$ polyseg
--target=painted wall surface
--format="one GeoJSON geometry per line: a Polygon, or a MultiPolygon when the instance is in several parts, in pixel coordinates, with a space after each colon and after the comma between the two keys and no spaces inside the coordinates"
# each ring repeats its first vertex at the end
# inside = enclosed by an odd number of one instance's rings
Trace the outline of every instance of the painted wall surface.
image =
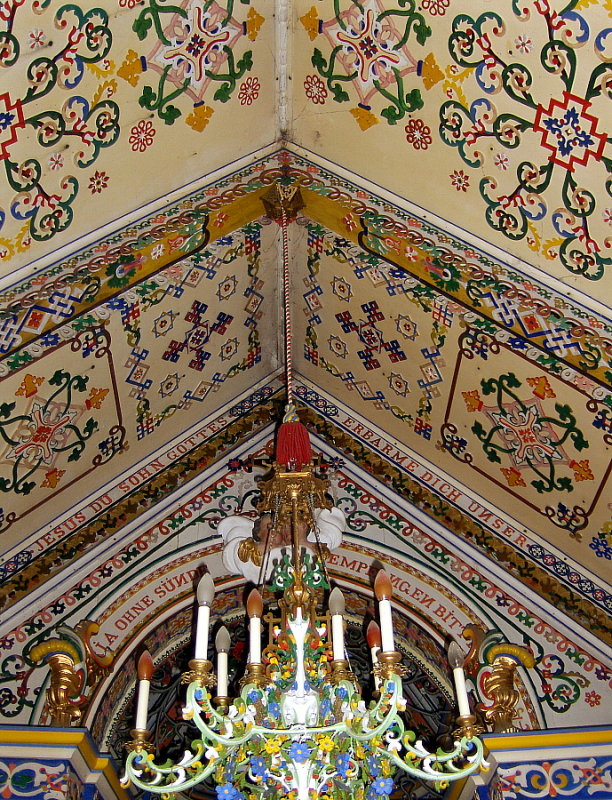
{"type": "Polygon", "coordinates": [[[294,140],[301,145],[542,269],[594,297],[609,265],[612,212],[608,179],[612,156],[609,138],[611,56],[610,5],[602,0],[593,3],[503,2],[493,5],[455,0],[424,0],[420,3],[376,0],[347,4],[301,0],[295,3],[295,41],[293,50],[294,140]]]}
{"type": "MultiPolygon", "coordinates": [[[[596,534],[609,528],[610,440],[598,423],[607,413],[605,403],[598,402],[595,383],[590,392],[582,374],[552,357],[546,360],[501,326],[483,325],[467,305],[449,299],[442,284],[451,280],[459,287],[459,277],[440,275],[440,290],[417,283],[398,267],[385,263],[377,252],[359,247],[316,222],[306,222],[294,242],[300,265],[295,277],[296,303],[296,340],[304,343],[296,353],[298,369],[310,384],[337,399],[350,393],[352,411],[396,441],[427,458],[443,473],[451,474],[457,486],[479,487],[478,493],[507,515],[519,533],[536,534],[543,544],[560,548],[587,569],[597,575],[608,555],[596,534]]],[[[354,214],[344,219],[346,227],[358,224],[354,214]]]]}
{"type": "MultiPolygon", "coordinates": [[[[329,559],[330,574],[343,586],[369,594],[371,571],[382,563],[391,575],[398,618],[405,615],[441,644],[450,637],[462,641],[462,630],[470,623],[497,630],[507,641],[529,647],[535,656],[535,668],[521,673],[523,699],[518,709],[522,728],[605,722],[610,695],[610,673],[604,653],[564,620],[551,622],[551,605],[525,596],[520,584],[502,572],[493,577],[475,563],[471,551],[457,555],[443,537],[410,517],[410,507],[385,499],[385,487],[362,472],[347,471],[337,462],[332,485],[336,503],[347,515],[347,533],[342,547],[329,559]]],[[[105,560],[54,590],[41,594],[34,592],[29,605],[6,616],[2,628],[4,700],[2,715],[17,722],[44,720],[44,694],[40,692],[48,673],[46,667],[32,663],[29,653],[37,642],[44,641],[60,622],[71,625],[86,617],[100,626],[90,639],[96,653],[116,653],[116,666],[107,681],[100,684],[91,710],[92,720],[99,703],[108,701],[106,690],[112,684],[118,712],[134,670],[124,668],[145,636],[157,636],[154,652],[171,646],[171,639],[161,633],[160,624],[180,610],[192,608],[194,585],[205,564],[220,588],[234,586],[241,581],[227,574],[220,557],[221,544],[215,529],[220,519],[234,512],[253,481],[240,472],[211,470],[196,490],[186,494],[181,505],[167,503],[155,524],[124,533],[117,545],[107,545],[105,560]]],[[[248,450],[244,447],[240,456],[244,463],[258,464],[269,450],[264,436],[248,450]]],[[[223,602],[213,613],[224,614],[223,602]]],[[[479,687],[482,673],[473,677],[479,687]]],[[[185,636],[184,626],[174,634],[185,636]]]]}
{"type": "MultiPolygon", "coordinates": [[[[62,328],[53,327],[28,350],[4,357],[0,422],[2,440],[0,458],[3,497],[2,548],[5,553],[72,508],[77,498],[86,498],[107,481],[110,462],[114,476],[122,474],[125,469],[209,416],[215,406],[231,404],[276,367],[276,317],[274,267],[266,253],[275,250],[276,230],[255,221],[159,271],[150,272],[151,261],[142,257],[103,259],[108,242],[100,248],[102,258],[95,262],[110,297],[62,328]],[[139,276],[140,270],[149,271],[149,278],[139,276]]],[[[26,335],[54,321],[53,309],[30,305],[20,330],[26,335]]],[[[178,252],[182,237],[169,237],[152,248],[159,258],[178,252]]],[[[75,522],[85,522],[82,512],[75,522]]]]}
{"type": "Polygon", "coordinates": [[[6,273],[236,160],[274,140],[274,33],[272,0],[239,3],[211,0],[201,4],[190,0],[170,5],[117,0],[111,3],[6,2],[0,25],[3,46],[0,61],[5,76],[0,94],[0,197],[0,271],[6,273]]]}

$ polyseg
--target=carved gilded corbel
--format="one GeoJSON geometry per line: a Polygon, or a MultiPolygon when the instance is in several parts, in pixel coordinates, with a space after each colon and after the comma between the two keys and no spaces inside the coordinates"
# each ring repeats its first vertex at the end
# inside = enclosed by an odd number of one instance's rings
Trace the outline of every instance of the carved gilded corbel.
{"type": "Polygon", "coordinates": [[[93,650],[90,639],[99,629],[98,624],[85,619],[73,629],[63,625],[58,627],[57,632],[62,638],[51,638],[34,646],[29,652],[29,657],[33,663],[45,662],[50,668],[50,682],[46,695],[52,726],[61,727],[69,727],[79,722],[90,701],[91,691],[105,675],[111,666],[113,658],[111,654],[100,656],[93,650]]]}
{"type": "Polygon", "coordinates": [[[532,653],[524,647],[503,643],[488,647],[485,654],[487,664],[491,665],[492,670],[483,676],[482,685],[484,695],[492,701],[490,706],[480,705],[486,722],[492,725],[494,733],[515,732],[519,730],[514,724],[517,715],[516,707],[521,697],[514,684],[516,668],[521,665],[526,668],[531,668],[536,664],[532,653]]]}
{"type": "Polygon", "coordinates": [[[477,684],[486,701],[479,703],[476,710],[495,733],[514,732],[519,730],[514,724],[517,714],[516,707],[520,699],[520,694],[515,686],[515,676],[517,667],[533,668],[535,660],[530,650],[522,646],[510,644],[503,641],[503,635],[498,631],[486,631],[477,625],[468,625],[463,632],[464,638],[470,641],[470,648],[465,661],[465,666],[470,672],[478,674],[477,684]]]}

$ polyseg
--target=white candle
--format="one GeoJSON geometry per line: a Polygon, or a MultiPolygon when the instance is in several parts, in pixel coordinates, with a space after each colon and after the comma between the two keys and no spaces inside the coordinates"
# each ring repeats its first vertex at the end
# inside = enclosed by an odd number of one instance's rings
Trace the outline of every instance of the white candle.
{"type": "Polygon", "coordinates": [[[261,615],[263,612],[263,604],[261,596],[257,589],[253,589],[250,593],[247,599],[247,614],[249,618],[249,663],[261,663],[261,615]]]}
{"type": "Polygon", "coordinates": [[[343,595],[338,586],[331,591],[329,598],[329,607],[331,614],[333,661],[343,660],[345,656],[344,637],[344,623],[343,616],[345,609],[345,603],[343,595]]]}
{"type": "Polygon", "coordinates": [[[198,610],[196,631],[195,654],[195,658],[201,660],[206,660],[208,652],[208,641],[210,614],[210,609],[214,596],[214,583],[209,573],[206,573],[199,582],[197,590],[198,610]]]}
{"type": "Polygon", "coordinates": [[[219,629],[216,636],[215,643],[217,651],[217,693],[220,697],[224,697],[228,696],[228,652],[231,644],[229,634],[224,626],[219,629]]]}
{"type": "MultiPolygon", "coordinates": [[[[378,665],[378,653],[380,652],[381,638],[380,626],[373,620],[369,624],[366,631],[366,638],[370,649],[373,669],[378,665]]],[[[374,678],[374,685],[377,690],[380,686],[381,680],[375,673],[374,678]]]]}
{"type": "Polygon", "coordinates": [[[150,688],[150,682],[154,669],[152,659],[148,650],[143,652],[138,662],[138,677],[139,681],[138,694],[135,728],[139,730],[147,730],[148,705],[150,688]]]}
{"type": "Polygon", "coordinates": [[[394,641],[391,604],[390,599],[392,595],[391,581],[384,570],[380,570],[377,574],[374,586],[374,590],[379,603],[379,614],[381,637],[381,647],[383,652],[390,652],[394,651],[394,641]]]}
{"type": "Polygon", "coordinates": [[[459,646],[453,641],[449,647],[448,654],[449,663],[452,668],[459,713],[460,716],[467,716],[471,714],[463,667],[464,658],[459,646]]]}

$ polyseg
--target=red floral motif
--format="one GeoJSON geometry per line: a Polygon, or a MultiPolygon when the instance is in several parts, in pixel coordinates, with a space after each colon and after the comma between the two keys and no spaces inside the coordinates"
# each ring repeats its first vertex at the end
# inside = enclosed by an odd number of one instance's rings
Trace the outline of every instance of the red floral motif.
{"type": "Polygon", "coordinates": [[[108,175],[104,172],[96,171],[90,179],[88,187],[92,194],[101,193],[103,189],[107,188],[109,179],[108,175]]]}
{"type": "Polygon", "coordinates": [[[29,45],[30,49],[34,50],[45,46],[46,42],[46,37],[43,31],[39,29],[33,29],[28,33],[29,45]]]}
{"type": "Polygon", "coordinates": [[[422,0],[421,4],[423,9],[433,16],[443,16],[450,5],[450,0],[422,0]]]}
{"type": "Polygon", "coordinates": [[[461,191],[466,192],[470,185],[469,176],[462,170],[456,170],[450,175],[451,183],[457,191],[461,191]]]}
{"type": "Polygon", "coordinates": [[[261,86],[257,77],[249,76],[240,86],[238,96],[241,105],[251,105],[259,96],[261,86]]]}
{"type": "Polygon", "coordinates": [[[422,119],[410,119],[405,128],[407,142],[412,145],[415,150],[426,150],[432,142],[431,129],[426,125],[422,119]]]}
{"type": "Polygon", "coordinates": [[[594,691],[590,691],[585,694],[585,700],[591,707],[595,707],[600,705],[601,695],[594,691]]]}
{"type": "Polygon", "coordinates": [[[304,81],[304,88],[306,96],[315,104],[324,104],[328,95],[324,82],[317,75],[308,75],[304,81]]]}
{"type": "Polygon", "coordinates": [[[142,120],[131,128],[129,141],[132,151],[144,152],[153,142],[156,131],[151,120],[142,120]]]}

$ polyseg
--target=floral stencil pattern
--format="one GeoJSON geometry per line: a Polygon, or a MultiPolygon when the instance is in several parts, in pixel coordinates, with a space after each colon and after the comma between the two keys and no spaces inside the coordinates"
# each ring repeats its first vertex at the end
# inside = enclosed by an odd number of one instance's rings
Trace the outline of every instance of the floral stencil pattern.
{"type": "MultiPolygon", "coordinates": [[[[0,67],[25,73],[25,88],[19,97],[8,91],[0,92],[0,162],[8,191],[14,193],[8,204],[9,212],[0,207],[0,230],[8,214],[23,225],[20,247],[26,247],[31,240],[45,241],[67,228],[73,219],[75,201],[79,193],[79,180],[73,174],[61,176],[58,183],[45,180],[42,154],[38,148],[66,148],[77,142],[73,160],[79,170],[89,167],[96,161],[101,150],[114,144],[119,136],[119,107],[110,98],[112,92],[109,84],[102,84],[94,100],[89,101],[75,91],[81,82],[87,66],[99,64],[101,76],[109,69],[105,58],[113,42],[107,12],[100,8],[85,11],[74,5],[63,5],[55,13],[53,23],[60,32],[48,46],[54,49],[47,55],[36,55],[47,41],[42,29],[31,30],[27,42],[20,42],[15,33],[22,2],[4,3],[0,20],[0,67]],[[22,160],[20,144],[29,141],[35,142],[28,156],[22,160]],[[32,55],[23,49],[26,44],[32,55]]],[[[59,172],[67,162],[59,152],[50,157],[50,168],[59,172]]],[[[0,250],[0,257],[9,256],[9,250],[5,247],[0,250]]],[[[44,2],[39,5],[41,13],[49,3],[44,2]]]]}
{"type": "Polygon", "coordinates": [[[555,239],[548,247],[549,257],[557,257],[568,271],[593,281],[600,280],[612,260],[609,251],[610,245],[596,213],[597,197],[611,193],[612,152],[605,126],[612,94],[612,69],[609,52],[609,30],[594,36],[586,19],[576,10],[580,4],[572,0],[558,12],[552,10],[548,2],[529,1],[511,5],[516,19],[532,28],[533,34],[521,33],[513,42],[524,63],[507,57],[502,43],[506,25],[501,15],[490,10],[475,18],[463,13],[454,19],[449,42],[450,53],[457,65],[465,70],[461,79],[465,83],[468,78],[479,95],[468,101],[463,89],[457,92],[463,99],[446,101],[440,109],[440,133],[445,143],[456,148],[467,166],[486,172],[479,185],[488,224],[507,238],[517,240],[531,237],[534,247],[538,244],[534,224],[548,218],[554,227],[555,239]],[[504,148],[495,165],[500,166],[501,155],[512,153],[515,166],[502,181],[488,173],[487,139],[504,148]],[[596,57],[596,66],[579,69],[578,52],[588,41],[596,57]],[[548,32],[538,52],[533,51],[532,35],[541,28],[548,32]],[[543,69],[549,80],[543,80],[538,73],[543,69]],[[510,111],[497,110],[509,102],[510,111]],[[532,157],[526,159],[522,151],[528,150],[532,157]]]}
{"type": "MultiPolygon", "coordinates": [[[[341,12],[339,3],[335,3],[335,17],[329,21],[318,20],[315,7],[300,19],[312,41],[322,34],[326,38],[328,47],[325,53],[318,47],[314,49],[311,61],[334,101],[342,103],[350,100],[349,88],[352,88],[359,105],[350,111],[363,129],[379,121],[371,109],[375,105],[379,113],[391,126],[403,119],[405,115],[422,107],[423,102],[419,88],[407,88],[406,79],[421,76],[423,63],[408,48],[407,42],[422,46],[432,32],[413,0],[398,2],[398,8],[392,8],[378,0],[367,0],[363,3],[353,3],[341,12]]],[[[312,100],[312,81],[305,87],[307,95],[312,100]]],[[[317,97],[323,96],[319,88],[317,97]]]]}

